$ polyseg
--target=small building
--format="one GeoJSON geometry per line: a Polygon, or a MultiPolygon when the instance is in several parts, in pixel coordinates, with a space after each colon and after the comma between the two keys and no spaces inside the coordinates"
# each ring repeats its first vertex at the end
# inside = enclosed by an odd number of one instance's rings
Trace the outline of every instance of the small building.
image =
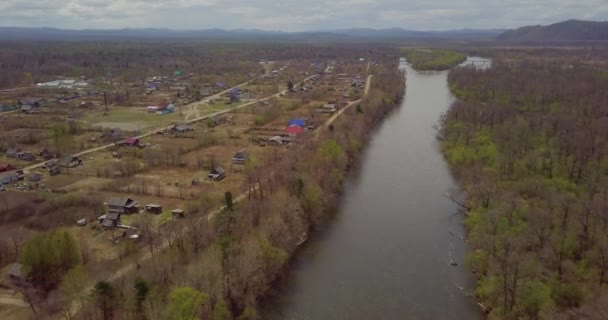
{"type": "Polygon", "coordinates": [[[139,139],[134,137],[131,137],[124,140],[119,144],[122,146],[140,147],[140,141],[139,139]]]}
{"type": "Polygon", "coordinates": [[[61,173],[61,170],[59,166],[54,166],[49,168],[49,175],[51,176],[55,176],[61,173]]]}
{"type": "Polygon", "coordinates": [[[65,156],[61,158],[57,164],[58,166],[68,168],[73,168],[79,166],[82,162],[83,161],[79,158],[74,156],[65,156]]]}
{"type": "Polygon", "coordinates": [[[200,92],[199,92],[202,97],[207,97],[212,95],[214,91],[213,92],[213,88],[209,87],[205,87],[201,89],[200,92]]]}
{"type": "Polygon", "coordinates": [[[12,170],[14,171],[9,171],[1,173],[0,174],[0,185],[6,185],[21,180],[23,180],[23,173],[18,170],[12,170]]]}
{"type": "Polygon", "coordinates": [[[334,103],[327,103],[329,104],[324,104],[320,109],[319,107],[319,111],[323,113],[334,113],[337,111],[337,107],[336,106],[334,103]]]}
{"type": "Polygon", "coordinates": [[[110,212],[98,218],[101,222],[102,226],[106,229],[115,228],[120,224],[120,221],[121,213],[117,212],[110,212]]]}
{"type": "Polygon", "coordinates": [[[183,218],[185,217],[184,210],[180,209],[175,209],[170,212],[172,212],[172,216],[174,219],[178,219],[183,218]]]}
{"type": "Polygon", "coordinates": [[[243,150],[240,150],[233,156],[232,161],[235,164],[245,164],[246,161],[248,156],[246,149],[241,149],[243,150]]]}
{"type": "Polygon", "coordinates": [[[28,161],[35,161],[36,159],[36,158],[32,153],[24,151],[22,151],[17,153],[17,158],[21,160],[28,161]]]}
{"type": "Polygon", "coordinates": [[[22,151],[20,148],[9,148],[6,152],[6,156],[10,158],[17,158],[18,153],[22,151]]]}
{"type": "Polygon", "coordinates": [[[139,210],[139,204],[131,198],[125,198],[114,198],[110,199],[107,203],[109,208],[109,213],[115,213],[126,214],[137,213],[139,210]]]}
{"type": "Polygon", "coordinates": [[[291,119],[288,124],[289,127],[293,126],[297,126],[304,127],[306,125],[306,121],[303,119],[291,119]]]}
{"type": "Polygon", "coordinates": [[[303,128],[301,126],[293,125],[295,126],[290,126],[285,129],[285,133],[290,136],[296,136],[302,133],[303,132],[303,128]]]}
{"type": "Polygon", "coordinates": [[[171,133],[176,134],[180,134],[191,131],[194,131],[195,129],[192,125],[188,124],[177,124],[171,128],[171,133]]]}
{"type": "Polygon", "coordinates": [[[18,263],[13,263],[10,268],[8,274],[10,280],[13,285],[21,287],[26,287],[30,286],[29,282],[26,279],[23,269],[24,269],[22,264],[18,263]]]}
{"type": "Polygon", "coordinates": [[[0,163],[0,173],[16,170],[16,167],[9,163],[0,163]]]}
{"type": "Polygon", "coordinates": [[[175,106],[174,105],[173,103],[167,102],[162,102],[155,105],[148,106],[146,109],[148,112],[154,113],[158,113],[160,111],[173,110],[175,106]]]}
{"type": "Polygon", "coordinates": [[[208,179],[214,181],[219,181],[225,178],[225,170],[223,167],[219,166],[215,166],[209,173],[208,175],[208,179]]]}
{"type": "Polygon", "coordinates": [[[37,182],[42,180],[42,174],[38,172],[34,172],[30,174],[28,178],[30,180],[28,181],[37,182]]]}
{"type": "Polygon", "coordinates": [[[56,155],[56,154],[48,149],[46,148],[41,151],[40,151],[38,155],[42,157],[45,160],[49,160],[57,156],[56,155]]]}
{"type": "Polygon", "coordinates": [[[156,214],[160,214],[163,212],[163,208],[161,205],[155,204],[149,204],[145,206],[145,208],[146,212],[156,214]]]}
{"type": "Polygon", "coordinates": [[[289,141],[281,136],[274,136],[266,141],[266,145],[274,146],[278,146],[283,145],[288,143],[289,141]]]}

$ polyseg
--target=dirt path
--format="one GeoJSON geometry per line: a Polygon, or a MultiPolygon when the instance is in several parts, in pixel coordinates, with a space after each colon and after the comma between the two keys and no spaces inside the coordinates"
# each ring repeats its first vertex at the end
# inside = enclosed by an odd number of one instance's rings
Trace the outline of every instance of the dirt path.
{"type": "MultiPolygon", "coordinates": [[[[349,108],[353,105],[360,103],[363,99],[358,99],[358,100],[350,102],[350,103],[341,109],[339,110],[326,121],[322,126],[322,127],[327,128],[341,115],[349,108]]],[[[373,76],[374,75],[369,75],[367,78],[364,91],[364,98],[368,94],[371,84],[371,80],[373,76]]],[[[317,138],[319,134],[320,130],[315,131],[315,138],[317,138]]]]}
{"type": "Polygon", "coordinates": [[[0,304],[9,305],[20,307],[29,307],[27,303],[20,298],[17,297],[12,295],[0,294],[0,304]]]}

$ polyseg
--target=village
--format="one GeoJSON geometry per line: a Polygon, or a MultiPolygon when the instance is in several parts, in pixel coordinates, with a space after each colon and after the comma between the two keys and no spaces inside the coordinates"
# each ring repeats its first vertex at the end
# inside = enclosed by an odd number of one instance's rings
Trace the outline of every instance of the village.
{"type": "MultiPolygon", "coordinates": [[[[0,192],[14,192],[13,202],[4,204],[6,209],[19,207],[20,203],[43,197],[90,196],[101,203],[64,210],[62,216],[54,216],[52,225],[66,228],[86,244],[93,261],[105,265],[143,246],[144,228],[161,228],[172,221],[186,218],[191,212],[189,204],[205,198],[210,209],[220,207],[225,193],[239,195],[248,192],[247,178],[262,162],[267,163],[279,158],[302,139],[313,136],[316,129],[325,124],[337,113],[363,96],[371,63],[357,59],[352,61],[327,61],[323,63],[274,62],[260,61],[264,73],[247,75],[246,80],[240,83],[196,84],[197,91],[193,93],[194,84],[187,80],[194,75],[176,71],[170,76],[157,76],[147,79],[144,84],[126,91],[132,103],[125,105],[116,101],[108,103],[109,92],[87,80],[58,80],[37,85],[36,95],[16,97],[13,91],[0,93],[1,101],[15,101],[13,105],[4,104],[0,118],[1,145],[3,149],[0,159],[0,192]],[[60,97],[52,91],[67,91],[70,95],[60,97]]],[[[19,279],[19,265],[12,265],[6,268],[12,280],[19,279]]],[[[8,229],[23,222],[18,216],[13,223],[4,224],[1,228],[8,229]]],[[[25,232],[36,232],[39,227],[25,232]]]]}

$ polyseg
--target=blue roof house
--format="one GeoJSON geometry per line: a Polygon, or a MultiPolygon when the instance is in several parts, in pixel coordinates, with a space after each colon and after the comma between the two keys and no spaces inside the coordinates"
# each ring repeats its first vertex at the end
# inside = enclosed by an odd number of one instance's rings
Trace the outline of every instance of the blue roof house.
{"type": "Polygon", "coordinates": [[[289,127],[293,126],[297,126],[304,127],[305,125],[305,120],[303,119],[291,119],[288,124],[289,127]]]}

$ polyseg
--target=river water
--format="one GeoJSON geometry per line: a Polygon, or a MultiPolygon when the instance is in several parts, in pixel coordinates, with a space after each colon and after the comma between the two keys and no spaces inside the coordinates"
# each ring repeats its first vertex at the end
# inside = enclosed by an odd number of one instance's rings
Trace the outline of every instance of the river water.
{"type": "Polygon", "coordinates": [[[406,71],[407,89],[401,107],[386,119],[372,138],[363,157],[359,175],[348,181],[336,217],[315,234],[296,256],[288,279],[282,282],[262,310],[262,318],[272,320],[445,319],[482,320],[483,315],[472,299],[462,293],[473,288],[473,278],[463,261],[467,246],[459,237],[463,235],[462,215],[458,213],[458,207],[446,197],[455,187],[455,183],[441,154],[433,126],[454,100],[447,86],[447,71],[417,73],[402,61],[399,67],[406,71]]]}

